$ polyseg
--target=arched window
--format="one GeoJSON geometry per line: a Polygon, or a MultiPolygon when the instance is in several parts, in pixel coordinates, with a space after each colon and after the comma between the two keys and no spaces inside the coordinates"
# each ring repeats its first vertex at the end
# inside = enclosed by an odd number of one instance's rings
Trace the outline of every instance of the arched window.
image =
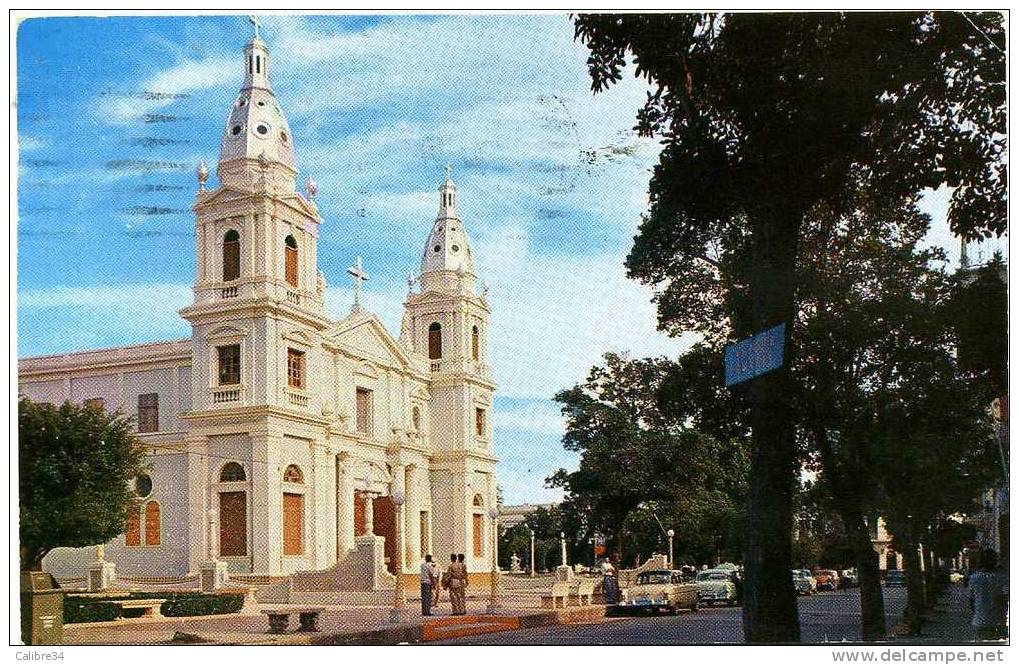
{"type": "Polygon", "coordinates": [[[134,490],[138,497],[145,498],[151,494],[153,485],[150,477],[144,473],[136,476],[134,480],[134,490]]]}
{"type": "Polygon", "coordinates": [[[139,507],[133,504],[128,510],[125,526],[125,546],[141,546],[141,519],[139,507]]]}
{"type": "Polygon", "coordinates": [[[236,230],[230,230],[224,235],[223,246],[223,281],[226,282],[234,280],[238,278],[240,274],[240,252],[239,235],[236,230]]]}
{"type": "Polygon", "coordinates": [[[481,494],[476,494],[473,499],[474,511],[472,517],[472,551],[474,557],[479,558],[484,555],[485,543],[485,537],[484,516],[480,509],[483,508],[484,502],[481,494]]]}
{"type": "Polygon", "coordinates": [[[146,546],[156,546],[160,545],[161,537],[161,511],[159,503],[155,501],[148,501],[145,506],[145,542],[146,546]]]}
{"type": "Polygon", "coordinates": [[[419,407],[415,406],[412,410],[412,421],[413,427],[416,431],[420,430],[420,411],[419,407]]]}
{"type": "Polygon", "coordinates": [[[236,462],[227,462],[222,468],[219,478],[220,482],[233,482],[246,480],[246,475],[243,466],[236,462]]]}
{"type": "Polygon", "coordinates": [[[288,283],[296,288],[298,285],[298,248],[296,240],[292,235],[288,235],[285,240],[285,278],[288,283]]]}
{"type": "Polygon", "coordinates": [[[442,358],[442,345],[441,326],[437,321],[429,325],[428,334],[428,341],[429,359],[434,360],[442,358]]]}
{"type": "Polygon", "coordinates": [[[480,333],[479,328],[476,324],[472,329],[472,357],[475,361],[479,360],[480,350],[480,333]]]}
{"type": "Polygon", "coordinates": [[[482,495],[480,493],[474,495],[473,502],[473,506],[478,507],[483,507],[484,503],[482,495]]]}
{"type": "Polygon", "coordinates": [[[286,482],[298,484],[303,484],[303,474],[298,466],[292,464],[287,467],[284,473],[283,480],[286,482]]]}

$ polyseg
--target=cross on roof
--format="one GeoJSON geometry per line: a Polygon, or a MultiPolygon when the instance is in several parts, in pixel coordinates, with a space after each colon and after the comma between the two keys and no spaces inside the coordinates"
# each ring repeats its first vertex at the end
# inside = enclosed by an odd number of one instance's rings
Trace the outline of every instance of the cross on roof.
{"type": "Polygon", "coordinates": [[[360,295],[362,282],[368,281],[369,275],[362,270],[361,257],[357,256],[355,259],[354,265],[347,269],[347,273],[351,275],[353,279],[354,293],[354,303],[353,307],[355,311],[360,309],[360,295]]]}
{"type": "Polygon", "coordinates": [[[249,21],[253,25],[255,33],[254,37],[257,39],[260,38],[259,30],[260,26],[260,22],[258,18],[254,15],[249,15],[249,21]]]}
{"type": "Polygon", "coordinates": [[[447,163],[444,168],[446,181],[451,180],[451,173],[452,169],[451,164],[447,163]]]}

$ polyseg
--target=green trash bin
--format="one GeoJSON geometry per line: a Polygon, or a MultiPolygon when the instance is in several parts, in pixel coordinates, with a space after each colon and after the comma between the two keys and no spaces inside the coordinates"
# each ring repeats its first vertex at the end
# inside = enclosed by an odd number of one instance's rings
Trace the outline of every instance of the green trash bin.
{"type": "Polygon", "coordinates": [[[64,593],[50,573],[38,571],[22,571],[21,576],[20,589],[22,640],[26,645],[62,645],[63,627],[63,607],[64,593]]]}

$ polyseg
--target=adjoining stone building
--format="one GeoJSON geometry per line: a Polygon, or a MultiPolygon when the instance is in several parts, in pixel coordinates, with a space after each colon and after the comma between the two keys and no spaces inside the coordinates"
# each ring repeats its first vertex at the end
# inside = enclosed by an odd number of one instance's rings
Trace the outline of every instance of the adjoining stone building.
{"type": "MultiPolygon", "coordinates": [[[[412,573],[423,554],[465,553],[469,570],[480,574],[491,570],[493,521],[486,514],[496,501],[496,464],[492,436],[492,397],[495,387],[487,360],[490,311],[485,293],[478,288],[471,246],[457,210],[457,190],[448,173],[438,192],[438,214],[427,236],[419,275],[410,286],[398,339],[357,302],[343,320],[333,320],[324,312],[325,282],[317,267],[317,239],[323,219],[314,200],[315,184],[309,180],[304,194],[297,191],[297,168],[291,132],[269,80],[269,50],[257,33],[243,50],[244,80],[221,139],[217,187],[206,191],[207,169],[199,167],[199,189],[194,203],[196,242],[194,301],[179,312],[193,330],[189,339],[24,359],[19,362],[19,393],[39,402],[83,402],[135,416],[151,470],[135,483],[142,505],[128,521],[125,534],[106,544],[106,559],[116,563],[118,576],[174,578],[196,574],[210,554],[226,562],[232,575],[275,577],[298,571],[328,569],[353,553],[356,538],[370,532],[383,537],[387,568],[412,573]],[[395,552],[398,519],[405,550],[395,552]]],[[[81,577],[94,548],[54,550],[43,564],[59,577],[81,577]]],[[[358,263],[353,273],[358,292],[363,274],[358,263]]]]}

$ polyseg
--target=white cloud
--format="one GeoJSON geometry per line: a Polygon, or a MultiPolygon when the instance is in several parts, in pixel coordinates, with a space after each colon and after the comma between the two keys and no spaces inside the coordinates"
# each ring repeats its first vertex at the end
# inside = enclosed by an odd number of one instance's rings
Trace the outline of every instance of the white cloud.
{"type": "Polygon", "coordinates": [[[493,427],[498,431],[508,431],[550,434],[561,437],[565,431],[565,421],[557,405],[551,401],[543,400],[537,400],[517,407],[497,409],[493,423],[493,427]]]}
{"type": "Polygon", "coordinates": [[[142,83],[140,92],[129,94],[109,94],[101,97],[97,108],[99,119],[109,124],[124,124],[138,121],[141,116],[154,113],[172,104],[176,95],[187,95],[229,84],[241,70],[241,60],[236,57],[212,57],[199,60],[186,60],[156,74],[142,83]]]}
{"type": "Polygon", "coordinates": [[[18,139],[18,143],[19,151],[23,153],[40,149],[49,145],[49,140],[43,137],[31,136],[23,134],[19,134],[18,139]]]}

